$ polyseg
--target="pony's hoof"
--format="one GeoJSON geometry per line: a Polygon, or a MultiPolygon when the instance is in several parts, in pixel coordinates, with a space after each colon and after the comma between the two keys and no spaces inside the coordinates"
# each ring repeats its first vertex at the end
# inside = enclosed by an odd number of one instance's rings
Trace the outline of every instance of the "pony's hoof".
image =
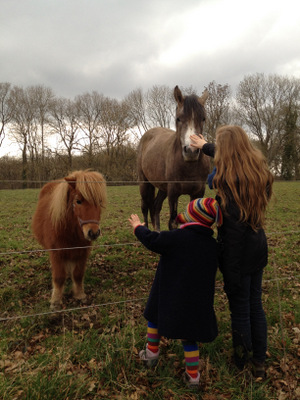
{"type": "Polygon", "coordinates": [[[75,299],[76,300],[82,304],[87,304],[88,301],[87,296],[83,296],[85,297],[74,297],[75,299]]]}
{"type": "Polygon", "coordinates": [[[62,304],[58,302],[54,302],[56,303],[50,303],[50,310],[53,311],[58,311],[62,309],[62,304]]]}
{"type": "Polygon", "coordinates": [[[73,295],[74,299],[79,301],[83,303],[86,303],[87,301],[87,295],[84,293],[79,294],[75,295],[73,292],[73,295]]]}

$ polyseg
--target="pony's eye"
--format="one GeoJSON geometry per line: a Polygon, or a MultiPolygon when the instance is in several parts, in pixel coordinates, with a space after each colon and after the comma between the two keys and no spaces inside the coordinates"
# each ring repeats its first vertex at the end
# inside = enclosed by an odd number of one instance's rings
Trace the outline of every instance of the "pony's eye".
{"type": "Polygon", "coordinates": [[[76,201],[77,204],[82,204],[82,201],[78,199],[76,201]]]}

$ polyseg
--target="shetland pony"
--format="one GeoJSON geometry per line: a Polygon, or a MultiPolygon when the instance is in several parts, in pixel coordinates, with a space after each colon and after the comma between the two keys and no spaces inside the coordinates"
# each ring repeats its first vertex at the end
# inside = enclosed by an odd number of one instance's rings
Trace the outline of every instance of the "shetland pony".
{"type": "Polygon", "coordinates": [[[106,183],[102,175],[97,172],[87,170],[73,172],[62,180],[58,180],[47,183],[41,190],[36,210],[33,217],[32,228],[35,237],[40,244],[49,251],[52,274],[52,294],[50,302],[51,309],[56,309],[61,306],[64,287],[66,279],[70,274],[73,283],[72,290],[74,298],[84,301],[86,297],[83,285],[83,281],[87,259],[91,250],[91,242],[98,238],[100,234],[100,218],[106,203],[106,183]]]}
{"type": "Polygon", "coordinates": [[[177,215],[178,198],[182,194],[190,194],[190,201],[203,196],[205,191],[205,185],[209,170],[209,158],[200,150],[190,146],[191,142],[189,138],[190,134],[202,134],[205,117],[204,105],[209,93],[205,91],[201,97],[194,95],[184,97],[177,85],[174,90],[174,96],[177,103],[176,112],[176,131],[160,127],[153,128],[144,133],[138,146],[137,163],[137,168],[141,199],[141,208],[146,226],[148,226],[148,212],[150,212],[151,221],[155,230],[160,230],[160,220],[159,216],[164,199],[168,197],[170,213],[169,224],[169,230],[176,228],[175,219],[177,215]],[[155,198],[155,188],[159,189],[155,198]]]}

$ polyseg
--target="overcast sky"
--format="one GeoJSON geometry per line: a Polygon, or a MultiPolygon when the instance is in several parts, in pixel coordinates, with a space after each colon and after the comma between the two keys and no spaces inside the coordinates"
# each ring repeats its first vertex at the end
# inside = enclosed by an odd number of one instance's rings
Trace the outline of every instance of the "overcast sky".
{"type": "Polygon", "coordinates": [[[193,86],[201,92],[211,80],[221,84],[229,84],[233,89],[245,75],[260,72],[300,77],[300,0],[146,0],[0,0],[0,82],[7,82],[25,87],[32,85],[42,85],[52,88],[56,95],[69,97],[95,90],[107,96],[121,99],[136,88],[148,89],[154,85],[180,86],[184,87],[193,86]]]}
{"type": "MultiPolygon", "coordinates": [[[[245,75],[258,73],[287,75],[300,78],[300,0],[75,0],[0,0],[0,81],[22,86],[41,85],[52,88],[55,95],[73,98],[77,95],[95,90],[107,96],[121,100],[134,89],[141,88],[145,91],[155,85],[188,87],[193,86],[200,94],[206,85],[213,81],[222,85],[229,84],[233,92],[245,75]]],[[[0,155],[15,152],[7,136],[0,150],[0,155]]]]}

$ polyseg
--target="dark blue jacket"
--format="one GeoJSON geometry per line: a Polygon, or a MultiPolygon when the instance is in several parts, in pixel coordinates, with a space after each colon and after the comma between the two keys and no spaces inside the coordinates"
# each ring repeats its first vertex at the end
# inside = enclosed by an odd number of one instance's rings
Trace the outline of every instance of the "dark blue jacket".
{"type": "Polygon", "coordinates": [[[161,335],[173,339],[182,339],[203,342],[212,342],[218,334],[216,318],[213,306],[214,301],[215,279],[217,267],[217,256],[216,241],[213,237],[213,230],[199,225],[188,225],[182,229],[178,229],[170,231],[154,232],[143,226],[138,226],[135,230],[135,235],[149,250],[161,254],[155,277],[144,313],[146,319],[158,325],[158,330],[161,335]]]}
{"type": "MultiPolygon", "coordinates": [[[[220,197],[216,195],[216,199],[219,203],[223,212],[223,225],[219,228],[218,233],[219,261],[219,266],[224,278],[225,290],[228,294],[236,292],[240,286],[240,279],[242,275],[251,274],[265,267],[268,261],[268,252],[267,241],[264,230],[260,229],[256,232],[252,229],[250,225],[245,222],[240,222],[240,212],[228,187],[227,197],[228,201],[226,210],[224,210],[220,197]]],[[[214,158],[215,145],[207,142],[202,149],[205,154],[214,158]]]]}

